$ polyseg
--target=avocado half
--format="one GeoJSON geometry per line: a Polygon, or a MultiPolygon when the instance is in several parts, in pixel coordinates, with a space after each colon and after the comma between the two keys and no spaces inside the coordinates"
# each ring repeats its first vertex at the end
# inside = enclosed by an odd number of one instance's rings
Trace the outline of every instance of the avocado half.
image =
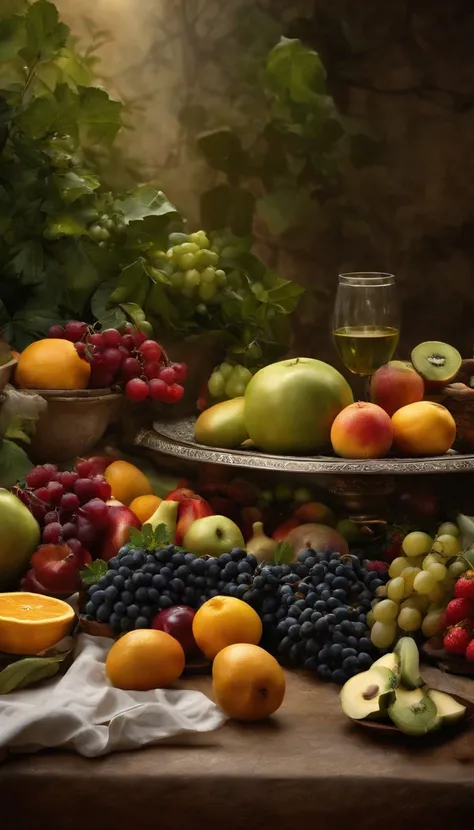
{"type": "Polygon", "coordinates": [[[410,637],[402,637],[397,643],[395,647],[394,652],[399,661],[400,669],[400,683],[408,690],[413,690],[422,687],[424,683],[420,675],[419,666],[419,655],[418,648],[414,640],[410,637]]]}
{"type": "Polygon", "coordinates": [[[400,662],[398,657],[393,651],[384,655],[377,660],[373,663],[371,668],[377,668],[381,667],[389,669],[395,676],[399,681],[400,667],[400,662]]]}
{"type": "Polygon", "coordinates": [[[420,736],[438,729],[442,723],[442,719],[439,715],[436,705],[429,695],[422,689],[409,690],[399,687],[396,692],[395,700],[389,705],[388,712],[390,718],[400,731],[407,735],[420,736]]]}
{"type": "Polygon", "coordinates": [[[354,676],[348,680],[342,688],[340,694],[341,705],[345,714],[353,720],[374,719],[386,716],[389,705],[394,701],[396,684],[396,677],[389,669],[382,666],[376,668],[372,666],[369,670],[354,676]]]}

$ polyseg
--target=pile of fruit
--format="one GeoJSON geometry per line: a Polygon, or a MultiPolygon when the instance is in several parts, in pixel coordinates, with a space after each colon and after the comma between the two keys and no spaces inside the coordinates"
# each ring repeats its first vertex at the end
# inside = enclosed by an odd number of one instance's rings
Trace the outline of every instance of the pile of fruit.
{"type": "Polygon", "coordinates": [[[403,733],[412,736],[421,736],[460,721],[466,714],[466,707],[446,693],[428,688],[424,683],[419,672],[419,659],[418,650],[414,640],[408,637],[402,637],[398,642],[393,653],[387,654],[377,660],[369,670],[347,681],[340,693],[341,706],[345,714],[353,720],[389,720],[403,733]]]}
{"type": "Polygon", "coordinates": [[[200,415],[195,426],[195,441],[210,446],[228,448],[237,447],[249,440],[259,449],[269,453],[312,455],[332,448],[335,454],[344,458],[382,458],[392,450],[407,456],[423,456],[442,455],[450,449],[456,437],[456,424],[450,412],[436,400],[436,395],[456,377],[462,363],[460,354],[447,344],[436,342],[422,343],[412,351],[412,363],[393,361],[379,368],[370,380],[370,402],[354,402],[350,387],[340,373],[324,362],[307,358],[290,359],[269,365],[253,374],[247,369],[224,363],[215,369],[209,381],[209,391],[214,398],[234,397],[233,401],[216,403],[200,415]],[[262,416],[267,410],[272,412],[271,420],[262,416]]]}
{"type": "Polygon", "coordinates": [[[110,328],[101,331],[97,324],[93,328],[81,321],[71,321],[64,328],[56,324],[50,328],[48,338],[34,342],[23,351],[19,357],[15,373],[15,382],[20,388],[45,390],[123,387],[126,395],[132,402],[140,402],[150,398],[154,401],[172,404],[178,403],[184,395],[183,383],[187,375],[187,366],[182,363],[171,363],[162,346],[130,323],[126,323],[121,330],[110,328]]]}
{"type": "Polygon", "coordinates": [[[415,531],[407,534],[402,541],[402,555],[391,561],[389,572],[390,580],[381,592],[384,596],[377,598],[369,615],[371,627],[371,641],[379,648],[387,648],[404,632],[415,632],[421,629],[424,636],[428,638],[443,631],[445,607],[451,595],[456,578],[467,568],[467,564],[456,558],[461,550],[458,527],[453,523],[445,523],[439,527],[435,539],[425,532],[415,531]]]}
{"type": "MultiPolygon", "coordinates": [[[[239,548],[216,556],[201,557],[163,542],[164,526],[160,525],[154,531],[162,536],[159,544],[148,544],[133,533],[132,543],[124,546],[116,557],[109,561],[107,569],[89,589],[89,597],[85,610],[87,619],[109,624],[115,634],[150,627],[160,610],[182,605],[197,609],[210,599],[220,596],[242,600],[257,612],[262,622],[264,646],[278,655],[282,662],[312,670],[322,679],[342,683],[350,676],[370,666],[378,651],[370,641],[366,617],[376,590],[385,583],[377,571],[367,570],[356,556],[342,556],[338,553],[304,551],[294,564],[271,564],[259,566],[256,557],[239,548]]],[[[208,517],[197,521],[194,526],[212,521],[218,517],[208,517]]]]}

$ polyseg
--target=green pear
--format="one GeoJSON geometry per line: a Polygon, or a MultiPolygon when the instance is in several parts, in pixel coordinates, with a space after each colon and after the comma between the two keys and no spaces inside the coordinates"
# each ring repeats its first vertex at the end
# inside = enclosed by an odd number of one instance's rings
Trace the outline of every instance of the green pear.
{"type": "Polygon", "coordinates": [[[179,502],[163,500],[153,514],[145,524],[151,525],[154,530],[158,525],[163,524],[166,526],[170,534],[172,541],[174,541],[176,533],[178,506],[179,508],[179,502]]]}
{"type": "Polygon", "coordinates": [[[0,488],[0,590],[4,591],[17,587],[16,583],[26,569],[30,559],[40,542],[41,535],[39,524],[19,498],[4,488],[0,488]]]}

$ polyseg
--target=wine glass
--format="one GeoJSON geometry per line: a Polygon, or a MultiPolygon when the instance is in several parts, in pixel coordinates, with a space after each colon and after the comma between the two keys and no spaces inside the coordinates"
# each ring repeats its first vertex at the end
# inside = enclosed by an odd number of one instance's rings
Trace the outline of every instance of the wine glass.
{"type": "Polygon", "coordinates": [[[355,375],[370,376],[382,365],[391,360],[399,341],[399,313],[395,278],[392,274],[375,272],[353,272],[339,275],[339,282],[333,317],[333,339],[338,352],[347,369],[355,375]]]}

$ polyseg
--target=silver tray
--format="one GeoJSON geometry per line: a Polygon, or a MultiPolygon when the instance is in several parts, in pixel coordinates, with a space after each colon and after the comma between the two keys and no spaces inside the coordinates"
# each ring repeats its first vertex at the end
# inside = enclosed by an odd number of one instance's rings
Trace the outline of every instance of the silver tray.
{"type": "Polygon", "coordinates": [[[135,439],[135,445],[167,455],[177,457],[187,461],[210,463],[269,471],[316,474],[341,475],[408,475],[454,473],[474,471],[474,454],[461,454],[451,451],[442,456],[437,456],[426,458],[409,458],[391,457],[380,459],[356,460],[340,459],[334,456],[301,457],[297,456],[279,456],[242,448],[234,450],[227,450],[207,447],[196,443],[194,439],[195,416],[171,421],[155,421],[152,429],[141,429],[135,439]]]}

